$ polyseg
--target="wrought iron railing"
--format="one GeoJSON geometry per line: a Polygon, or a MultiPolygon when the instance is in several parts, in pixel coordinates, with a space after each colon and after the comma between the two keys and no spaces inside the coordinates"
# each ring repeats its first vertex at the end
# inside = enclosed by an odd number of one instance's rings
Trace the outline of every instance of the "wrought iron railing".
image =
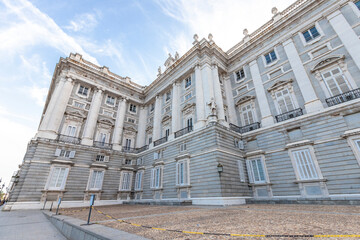
{"type": "Polygon", "coordinates": [[[112,144],[103,142],[95,141],[93,142],[93,146],[105,149],[110,149],[112,148],[112,144]]]}
{"type": "Polygon", "coordinates": [[[298,117],[304,114],[303,113],[303,112],[301,108],[299,108],[288,112],[275,116],[277,122],[285,121],[293,118],[298,117]]]}
{"type": "Polygon", "coordinates": [[[328,98],[325,100],[329,107],[332,106],[343,103],[349,101],[359,98],[360,98],[360,88],[358,88],[335,96],[328,98]]]}
{"type": "Polygon", "coordinates": [[[138,149],[137,148],[133,148],[125,146],[123,146],[122,151],[122,152],[131,153],[138,153],[138,149]]]}
{"type": "Polygon", "coordinates": [[[163,143],[167,142],[168,138],[167,136],[162,138],[161,138],[155,141],[154,142],[154,146],[157,146],[163,143]]]}
{"type": "Polygon", "coordinates": [[[140,148],[137,148],[137,153],[143,152],[143,151],[147,150],[149,146],[147,145],[144,146],[140,148]]]}
{"type": "Polygon", "coordinates": [[[244,133],[257,129],[261,128],[260,127],[260,123],[258,122],[257,122],[244,126],[240,127],[230,123],[229,126],[230,124],[230,130],[240,133],[244,133]]]}
{"type": "Polygon", "coordinates": [[[189,126],[187,127],[182,129],[174,133],[175,137],[176,138],[184,135],[193,131],[193,126],[189,126]]]}
{"type": "Polygon", "coordinates": [[[76,144],[80,144],[80,140],[81,142],[80,138],[79,138],[72,136],[63,135],[59,134],[57,140],[59,142],[64,142],[76,144]]]}
{"type": "Polygon", "coordinates": [[[230,126],[230,130],[232,130],[236,132],[241,133],[241,127],[235,125],[230,123],[229,126],[230,126]]]}

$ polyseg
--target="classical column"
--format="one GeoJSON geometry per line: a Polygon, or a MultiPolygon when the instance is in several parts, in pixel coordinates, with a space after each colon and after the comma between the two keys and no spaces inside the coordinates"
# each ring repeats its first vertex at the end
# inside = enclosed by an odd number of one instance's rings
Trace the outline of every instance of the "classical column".
{"type": "Polygon", "coordinates": [[[99,89],[97,89],[94,94],[88,114],[83,133],[81,144],[88,145],[90,146],[93,145],[93,138],[97,121],[99,112],[101,105],[103,95],[103,91],[99,89]]]}
{"type": "Polygon", "coordinates": [[[146,128],[147,116],[148,108],[144,106],[143,105],[140,109],[139,118],[138,129],[136,143],[136,147],[138,148],[142,147],[146,145],[146,137],[145,139],[146,128]]]}
{"type": "Polygon", "coordinates": [[[236,111],[235,110],[235,105],[232,90],[231,81],[229,76],[225,76],[223,80],[224,84],[228,109],[228,113],[229,119],[228,118],[229,123],[231,123],[235,125],[239,125],[237,121],[236,111]]]}
{"type": "Polygon", "coordinates": [[[176,82],[174,83],[173,84],[172,103],[172,132],[174,133],[179,130],[180,130],[180,101],[179,103],[180,98],[179,91],[180,84],[176,82]]]}
{"type": "Polygon", "coordinates": [[[152,135],[153,141],[160,139],[161,135],[161,99],[162,99],[158,94],[156,97],[155,104],[153,128],[153,137],[152,135]]]}
{"type": "Polygon", "coordinates": [[[46,109],[45,113],[38,130],[37,137],[49,137],[52,139],[56,138],[55,133],[46,132],[48,129],[48,124],[52,117],[52,114],[58,101],[59,96],[66,81],[66,77],[61,76],[58,83],[56,84],[55,85],[54,90],[52,94],[46,109]]]}
{"type": "Polygon", "coordinates": [[[262,81],[256,59],[249,64],[252,77],[259,106],[261,114],[262,120],[261,118],[261,123],[263,127],[269,126],[274,124],[274,120],[270,110],[269,104],[266,95],[262,81]]]}
{"type": "Polygon", "coordinates": [[[305,102],[305,108],[308,113],[319,111],[323,109],[323,106],[321,102],[318,98],[315,92],[312,84],[306,72],[292,39],[289,39],[283,43],[284,48],[292,69],[301,92],[304,98],[305,102]]]}
{"type": "Polygon", "coordinates": [[[215,63],[212,67],[212,72],[213,88],[215,99],[215,100],[217,107],[217,116],[220,123],[226,126],[228,126],[228,124],[225,120],[225,115],[223,99],[220,81],[219,80],[218,67],[215,63]]]}
{"type": "Polygon", "coordinates": [[[119,102],[118,106],[116,119],[115,124],[112,141],[114,151],[115,150],[120,150],[122,149],[121,142],[123,130],[124,123],[125,119],[126,107],[126,99],[121,99],[119,102]]]}
{"type": "Polygon", "coordinates": [[[327,18],[333,28],[337,34],[357,66],[359,70],[360,68],[360,42],[359,38],[345,18],[339,10],[338,10],[328,16],[327,18]]]}
{"type": "Polygon", "coordinates": [[[196,105],[196,113],[197,121],[194,125],[196,130],[197,129],[200,128],[204,126],[205,126],[206,119],[205,118],[205,107],[204,98],[203,87],[201,70],[199,65],[196,65],[195,70],[195,85],[196,105]]]}

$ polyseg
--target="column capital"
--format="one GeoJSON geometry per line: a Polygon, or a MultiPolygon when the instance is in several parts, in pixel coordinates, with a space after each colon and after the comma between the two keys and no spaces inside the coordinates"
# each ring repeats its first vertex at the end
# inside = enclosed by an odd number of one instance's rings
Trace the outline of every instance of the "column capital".
{"type": "Polygon", "coordinates": [[[289,44],[293,43],[293,42],[292,38],[290,38],[288,39],[281,44],[284,46],[285,46],[289,44]]]}
{"type": "Polygon", "coordinates": [[[250,67],[256,65],[257,65],[257,60],[256,59],[251,62],[249,64],[250,67]]]}
{"type": "Polygon", "coordinates": [[[328,22],[329,21],[336,17],[337,16],[343,13],[340,12],[340,10],[336,10],[336,11],[332,13],[328,16],[327,17],[328,22]]]}

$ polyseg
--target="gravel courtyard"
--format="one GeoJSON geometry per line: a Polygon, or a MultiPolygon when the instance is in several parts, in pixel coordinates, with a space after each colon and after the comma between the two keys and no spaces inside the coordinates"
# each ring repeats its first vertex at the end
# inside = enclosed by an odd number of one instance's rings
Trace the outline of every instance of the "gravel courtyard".
{"type": "MultiPolygon", "coordinates": [[[[113,218],[125,220],[131,223],[159,228],[195,232],[206,232],[219,233],[265,235],[360,235],[360,206],[291,205],[246,205],[226,207],[174,206],[123,205],[96,207],[93,211],[91,221],[124,231],[146,237],[152,239],[266,239],[261,237],[236,237],[209,235],[199,235],[157,230],[135,226],[111,219],[104,214],[107,214],[113,218]],[[100,210],[103,214],[98,213],[96,210],[100,210]]],[[[74,208],[61,210],[61,214],[87,220],[88,210],[83,210],[74,208]]],[[[360,239],[360,238],[339,238],[334,237],[326,239],[360,239]]],[[[299,239],[313,239],[311,238],[296,238],[299,239]]],[[[279,239],[279,237],[275,237],[271,239],[279,239]]]]}

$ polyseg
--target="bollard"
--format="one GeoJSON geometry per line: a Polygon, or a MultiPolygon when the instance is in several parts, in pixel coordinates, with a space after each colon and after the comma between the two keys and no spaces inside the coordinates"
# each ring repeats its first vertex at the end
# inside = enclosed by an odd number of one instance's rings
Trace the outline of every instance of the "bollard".
{"type": "Polygon", "coordinates": [[[47,200],[45,198],[44,204],[42,210],[44,210],[47,202],[47,200]]]}
{"type": "Polygon", "coordinates": [[[59,197],[58,204],[56,211],[56,215],[58,215],[59,205],[60,207],[61,201],[61,197],[59,197]]]}
{"type": "Polygon", "coordinates": [[[90,205],[88,218],[87,223],[88,226],[90,223],[90,219],[91,215],[92,207],[94,203],[95,196],[96,195],[92,194],[90,200],[90,205]]]}
{"type": "Polygon", "coordinates": [[[49,211],[51,212],[52,211],[53,201],[52,201],[49,211]]]}

